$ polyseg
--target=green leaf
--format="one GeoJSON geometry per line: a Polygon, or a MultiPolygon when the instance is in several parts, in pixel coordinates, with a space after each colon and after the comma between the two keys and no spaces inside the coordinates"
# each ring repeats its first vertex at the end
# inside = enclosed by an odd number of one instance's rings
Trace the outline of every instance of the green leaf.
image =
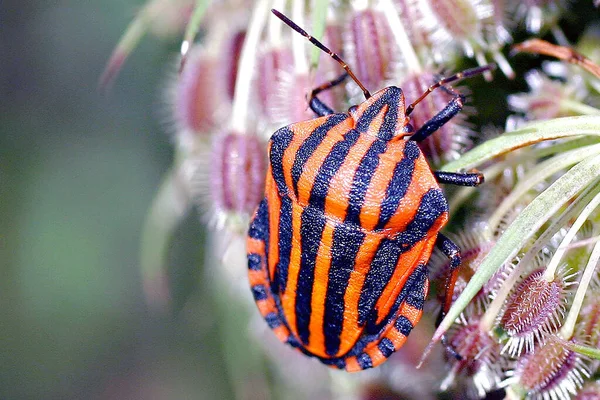
{"type": "Polygon", "coordinates": [[[592,359],[599,360],[600,360],[600,349],[595,348],[587,346],[571,343],[570,343],[568,347],[572,350],[578,353],[586,356],[592,359]]]}
{"type": "MultiPolygon", "coordinates": [[[[318,40],[321,41],[324,35],[325,29],[327,12],[328,4],[328,0],[315,0],[315,4],[313,9],[312,16],[313,17],[312,22],[311,35],[318,40]]],[[[310,63],[312,70],[316,70],[320,58],[321,50],[315,46],[312,46],[311,52],[310,63]]]]}
{"type": "Polygon", "coordinates": [[[454,171],[472,168],[492,159],[493,158],[511,151],[543,141],[581,135],[593,135],[600,136],[600,116],[578,116],[576,117],[568,117],[533,123],[515,131],[506,133],[498,137],[488,141],[478,146],[465,154],[459,159],[445,165],[441,170],[448,171],[454,171]]]}
{"type": "Polygon", "coordinates": [[[155,197],[147,215],[142,232],[140,252],[140,265],[146,299],[149,305],[163,311],[170,300],[166,275],[166,261],[170,244],[174,231],[187,213],[191,206],[191,200],[181,183],[180,171],[177,164],[168,172],[155,197]]]}
{"type": "Polygon", "coordinates": [[[563,205],[597,178],[600,174],[600,155],[595,155],[587,158],[576,165],[568,171],[537,197],[522,211],[499,239],[496,244],[484,259],[467,286],[453,305],[436,331],[433,340],[438,341],[483,286],[500,266],[512,259],[545,222],[557,212],[563,205]]]}
{"type": "Polygon", "coordinates": [[[184,39],[182,43],[182,56],[185,56],[190,46],[192,45],[199,30],[202,19],[212,0],[197,0],[192,14],[186,28],[184,39]]]}

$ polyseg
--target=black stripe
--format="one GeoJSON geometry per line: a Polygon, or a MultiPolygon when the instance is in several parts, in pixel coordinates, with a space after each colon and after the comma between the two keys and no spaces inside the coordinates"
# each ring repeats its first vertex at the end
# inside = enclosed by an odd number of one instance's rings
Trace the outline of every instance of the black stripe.
{"type": "Polygon", "coordinates": [[[284,196],[281,200],[279,221],[278,244],[279,253],[273,282],[271,282],[273,293],[283,294],[287,286],[288,272],[289,267],[293,232],[292,223],[292,201],[288,196],[284,196]]]}
{"type": "Polygon", "coordinates": [[[387,142],[379,140],[375,140],[372,144],[362,160],[354,175],[353,182],[348,201],[349,205],[346,213],[345,222],[360,225],[360,214],[370,182],[379,164],[379,155],[385,151],[387,147],[387,142]]]}
{"type": "Polygon", "coordinates": [[[250,238],[257,239],[265,241],[268,236],[268,206],[267,202],[264,197],[259,205],[250,224],[248,235],[250,238]]]}
{"type": "Polygon", "coordinates": [[[248,266],[249,270],[257,271],[261,271],[262,269],[262,259],[261,255],[255,253],[251,253],[247,255],[248,261],[248,266]]]}
{"type": "Polygon", "coordinates": [[[321,358],[319,356],[319,360],[324,364],[330,366],[334,366],[339,369],[345,369],[346,363],[345,359],[343,358],[335,358],[331,359],[321,358]]]}
{"type": "Polygon", "coordinates": [[[371,319],[367,320],[364,332],[368,335],[379,335],[382,329],[385,329],[390,319],[396,317],[401,304],[405,303],[409,304],[418,309],[422,310],[425,298],[425,284],[427,276],[427,268],[423,265],[419,265],[412,273],[407,280],[405,284],[390,310],[387,316],[383,318],[381,322],[377,325],[376,314],[371,314],[371,319]]]}
{"type": "Polygon", "coordinates": [[[272,313],[267,314],[264,318],[271,329],[273,329],[282,325],[282,322],[278,315],[274,312],[270,312],[272,313]]]}
{"type": "Polygon", "coordinates": [[[372,105],[368,107],[356,123],[356,129],[361,132],[368,133],[386,141],[392,138],[394,134],[398,120],[398,109],[402,94],[402,89],[392,86],[385,89],[380,98],[375,101],[372,105]],[[386,104],[388,107],[383,122],[378,132],[369,132],[369,128],[372,122],[386,104]]]}
{"type": "Polygon", "coordinates": [[[400,316],[397,320],[395,324],[395,328],[402,334],[405,336],[409,335],[413,328],[413,326],[411,322],[404,316],[400,316]]]}
{"type": "Polygon", "coordinates": [[[427,275],[425,266],[420,265],[412,274],[407,283],[407,286],[410,285],[410,290],[408,290],[405,302],[416,309],[421,310],[423,309],[425,298],[425,289],[426,279],[427,275]]]}
{"type": "Polygon", "coordinates": [[[269,155],[271,166],[272,175],[277,187],[280,196],[284,196],[288,193],[288,189],[286,185],[283,168],[283,157],[284,153],[289,146],[293,138],[294,134],[287,126],[276,131],[271,138],[270,153],[269,155]]]}
{"type": "Polygon", "coordinates": [[[344,311],[345,307],[344,298],[351,274],[354,268],[356,256],[363,242],[366,235],[358,227],[341,223],[334,228],[331,252],[331,264],[328,276],[329,276],[328,285],[326,293],[324,318],[323,325],[325,340],[326,353],[332,356],[339,352],[340,340],[340,336],[342,331],[344,311]]]}
{"type": "Polygon", "coordinates": [[[406,141],[404,151],[404,158],[396,164],[393,175],[386,190],[386,196],[381,205],[381,209],[379,219],[375,229],[379,230],[384,228],[391,218],[396,212],[410,185],[415,167],[415,161],[420,155],[419,147],[414,142],[406,141]]]}
{"type": "Polygon", "coordinates": [[[293,186],[296,197],[298,196],[298,189],[297,184],[303,171],[304,166],[308,160],[317,148],[323,141],[331,129],[349,117],[349,114],[333,114],[327,118],[324,123],[314,130],[304,141],[300,146],[297,152],[291,171],[293,186]]]}
{"type": "Polygon", "coordinates": [[[367,354],[363,353],[359,355],[358,354],[357,359],[358,363],[362,370],[370,368],[374,367],[373,366],[371,357],[367,354]]]}
{"type": "Polygon", "coordinates": [[[253,287],[252,288],[252,292],[253,296],[256,301],[263,300],[267,299],[268,297],[265,286],[260,284],[253,287]]]}
{"type": "Polygon", "coordinates": [[[386,358],[390,356],[395,350],[395,348],[393,342],[389,339],[384,337],[378,345],[378,348],[381,352],[386,358]]]}
{"type": "Polygon", "coordinates": [[[325,201],[331,180],[337,172],[344,162],[351,148],[357,141],[360,136],[360,132],[352,129],[346,133],[343,140],[336,143],[321,165],[314,181],[309,201],[311,205],[322,210],[324,209],[325,201]]]}
{"type": "Polygon", "coordinates": [[[301,250],[301,257],[296,290],[296,301],[295,305],[297,330],[299,338],[303,343],[307,344],[310,336],[309,327],[310,317],[312,309],[311,304],[314,279],[314,272],[317,254],[321,241],[322,233],[325,226],[326,220],[322,211],[311,206],[307,206],[302,213],[301,218],[300,234],[301,250]]]}
{"type": "MultiPolygon", "coordinates": [[[[409,251],[414,245],[424,238],[439,216],[447,211],[447,203],[440,189],[430,189],[423,197],[414,219],[410,222],[405,231],[399,233],[395,239],[386,239],[382,240],[377,250],[364,283],[359,301],[359,323],[364,324],[368,319],[377,320],[377,311],[374,307],[385,287],[389,282],[395,270],[398,260],[402,253],[409,251]]],[[[401,268],[409,268],[413,266],[401,266],[401,268]]]]}

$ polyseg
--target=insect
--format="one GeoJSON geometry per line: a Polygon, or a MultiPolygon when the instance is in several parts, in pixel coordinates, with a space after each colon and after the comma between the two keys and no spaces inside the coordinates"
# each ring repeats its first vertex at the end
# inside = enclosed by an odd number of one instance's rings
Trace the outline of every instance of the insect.
{"type": "Polygon", "coordinates": [[[434,132],[462,109],[463,96],[457,93],[448,105],[415,132],[409,121],[409,116],[415,106],[436,88],[458,79],[482,73],[493,66],[470,69],[437,82],[406,109],[402,89],[390,86],[371,95],[341,58],[276,10],[272,10],[275,15],[341,64],[346,71],[344,75],[313,90],[309,100],[310,107],[320,117],[276,130],[269,142],[269,165],[264,196],[251,221],[247,241],[247,254],[251,289],[260,313],[280,340],[330,366],[352,372],[378,366],[402,346],[413,327],[419,321],[429,285],[426,266],[435,245],[451,260],[452,272],[447,281],[443,313],[449,309],[454,285],[461,260],[459,247],[439,232],[448,220],[448,205],[438,183],[474,186],[484,181],[481,172],[457,173],[432,171],[416,143],[434,132]],[[318,93],[342,82],[346,75],[350,76],[364,92],[367,101],[350,108],[347,113],[335,113],[317,98],[318,93]]]}

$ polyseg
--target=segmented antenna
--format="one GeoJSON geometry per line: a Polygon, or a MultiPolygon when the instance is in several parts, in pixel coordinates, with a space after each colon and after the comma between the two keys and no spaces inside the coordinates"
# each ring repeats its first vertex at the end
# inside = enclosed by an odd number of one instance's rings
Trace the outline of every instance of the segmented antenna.
{"type": "Polygon", "coordinates": [[[462,71],[455,74],[446,78],[444,78],[433,84],[416,100],[407,107],[405,112],[406,116],[410,115],[414,109],[415,106],[428,96],[431,92],[440,87],[452,82],[465,78],[467,78],[484,73],[484,72],[493,70],[496,68],[496,64],[490,64],[462,71]]]}
{"type": "Polygon", "coordinates": [[[319,41],[310,35],[287,17],[279,11],[272,9],[272,13],[280,19],[290,27],[297,32],[308,39],[311,43],[326,53],[339,63],[347,73],[357,84],[363,92],[366,99],[369,99],[371,96],[370,92],[368,91],[355,75],[350,68],[337,54],[333,52],[319,41]]]}

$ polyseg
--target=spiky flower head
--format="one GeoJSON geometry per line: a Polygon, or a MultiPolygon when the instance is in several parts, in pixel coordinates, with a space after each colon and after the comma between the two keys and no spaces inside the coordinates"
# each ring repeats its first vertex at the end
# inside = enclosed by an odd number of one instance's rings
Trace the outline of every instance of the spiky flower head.
{"type": "Polygon", "coordinates": [[[178,133],[184,135],[209,135],[218,123],[218,111],[228,104],[222,85],[222,80],[218,79],[218,60],[205,47],[195,46],[189,52],[189,56],[184,68],[176,79],[175,87],[172,91],[174,112],[178,133]]]}
{"type": "MultiPolygon", "coordinates": [[[[360,9],[352,11],[347,28],[345,53],[348,62],[352,67],[359,80],[368,88],[373,91],[381,89],[385,86],[384,82],[391,78],[395,67],[396,54],[394,41],[388,20],[383,12],[369,9],[360,9]]],[[[360,93],[355,89],[353,92],[360,93]]]]}
{"type": "Polygon", "coordinates": [[[449,333],[448,343],[461,358],[460,360],[455,357],[448,357],[452,367],[450,374],[442,384],[442,389],[446,388],[454,381],[462,382],[462,386],[467,386],[466,391],[474,397],[484,398],[486,393],[500,386],[502,375],[502,365],[500,355],[500,346],[490,332],[480,327],[479,315],[471,314],[460,323],[455,325],[449,333]]]}
{"type": "Polygon", "coordinates": [[[251,216],[263,195],[266,170],[266,159],[265,146],[256,135],[233,132],[225,132],[215,136],[209,154],[203,153],[198,156],[198,167],[193,179],[195,183],[192,188],[192,192],[202,208],[210,225],[220,229],[226,228],[234,232],[243,232],[251,216]]]}
{"type": "Polygon", "coordinates": [[[525,114],[526,118],[530,120],[555,118],[573,115],[577,115],[576,109],[573,109],[572,103],[581,103],[587,94],[583,88],[566,82],[560,82],[549,78],[539,71],[533,70],[526,74],[525,78],[530,90],[528,93],[509,95],[508,98],[509,106],[515,111],[525,114]]]}
{"type": "Polygon", "coordinates": [[[574,275],[566,276],[564,267],[552,281],[545,280],[544,269],[540,268],[525,276],[514,289],[505,303],[504,310],[499,321],[499,326],[505,331],[509,338],[503,350],[514,356],[520,354],[525,346],[527,353],[533,350],[534,342],[542,340],[544,336],[556,330],[560,325],[566,304],[568,286],[573,283],[568,280],[574,275]]]}
{"type": "Polygon", "coordinates": [[[519,384],[531,399],[568,399],[573,395],[577,394],[577,389],[582,387],[585,377],[589,376],[586,366],[579,355],[569,348],[569,342],[557,335],[549,335],[543,344],[536,347],[534,351],[520,358],[514,371],[514,375],[518,380],[519,384]]]}

